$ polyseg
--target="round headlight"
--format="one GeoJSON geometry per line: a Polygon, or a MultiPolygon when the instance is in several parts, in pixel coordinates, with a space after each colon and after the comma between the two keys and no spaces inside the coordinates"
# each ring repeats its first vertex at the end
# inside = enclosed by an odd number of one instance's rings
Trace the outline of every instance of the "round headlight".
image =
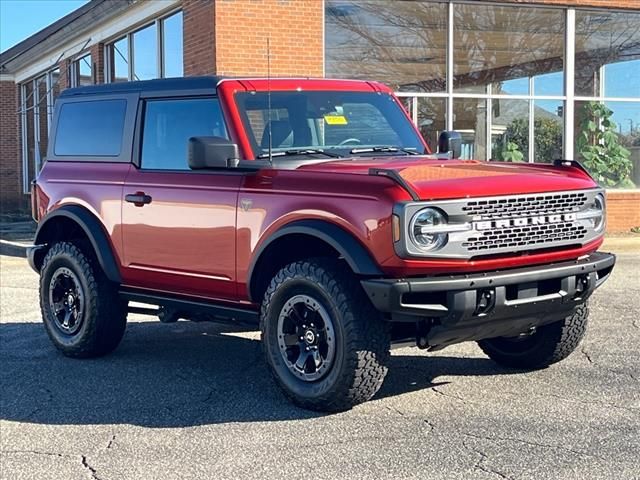
{"type": "Polygon", "coordinates": [[[447,220],[444,214],[436,208],[426,208],[417,212],[413,217],[410,224],[410,237],[415,246],[424,251],[429,251],[438,249],[445,245],[448,239],[448,233],[437,233],[437,226],[446,224],[447,220]]]}

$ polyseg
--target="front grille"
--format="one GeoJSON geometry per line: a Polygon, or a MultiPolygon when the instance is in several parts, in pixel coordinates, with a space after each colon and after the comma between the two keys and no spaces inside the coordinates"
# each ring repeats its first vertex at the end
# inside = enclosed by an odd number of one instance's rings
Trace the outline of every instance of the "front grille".
{"type": "Polygon", "coordinates": [[[483,220],[527,216],[577,212],[584,208],[588,198],[584,192],[545,194],[537,194],[529,196],[523,196],[474,200],[467,202],[462,211],[471,217],[483,220]]]}
{"type": "Polygon", "coordinates": [[[555,224],[541,225],[532,225],[524,227],[497,228],[483,231],[463,242],[462,246],[471,252],[489,251],[506,248],[515,248],[519,250],[524,247],[541,248],[559,243],[575,241],[578,243],[587,236],[587,229],[582,225],[572,222],[564,222],[555,224]]]}
{"type": "Polygon", "coordinates": [[[504,254],[513,255],[523,252],[535,253],[564,247],[569,248],[590,243],[602,236],[602,228],[596,229],[596,221],[602,223],[604,193],[600,188],[580,190],[455,199],[450,200],[415,202],[410,203],[400,212],[403,231],[408,231],[407,242],[396,244],[407,250],[398,250],[401,256],[456,258],[470,259],[504,254]],[[447,241],[441,249],[431,252],[425,252],[416,247],[410,236],[411,219],[424,207],[434,207],[442,209],[446,214],[450,228],[447,233],[447,241]]]}

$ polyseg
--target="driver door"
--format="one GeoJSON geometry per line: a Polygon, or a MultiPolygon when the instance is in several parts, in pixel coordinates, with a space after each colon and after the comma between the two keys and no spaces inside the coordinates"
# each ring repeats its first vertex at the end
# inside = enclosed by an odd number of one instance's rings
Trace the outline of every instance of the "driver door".
{"type": "Polygon", "coordinates": [[[143,111],[139,168],[132,168],[125,181],[122,208],[122,228],[124,259],[124,280],[127,285],[157,290],[223,299],[234,299],[236,294],[236,241],[236,206],[242,174],[238,172],[190,170],[187,163],[187,141],[192,136],[213,136],[228,137],[217,98],[208,97],[191,98],[150,99],[145,102],[143,111]]]}

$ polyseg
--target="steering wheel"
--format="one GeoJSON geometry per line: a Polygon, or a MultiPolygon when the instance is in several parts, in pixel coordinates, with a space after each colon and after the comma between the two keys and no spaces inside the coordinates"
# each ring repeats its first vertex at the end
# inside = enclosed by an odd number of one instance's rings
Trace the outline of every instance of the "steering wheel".
{"type": "Polygon", "coordinates": [[[340,146],[345,146],[350,144],[357,145],[362,144],[361,140],[357,138],[351,137],[353,138],[348,138],[342,141],[337,145],[340,146]]]}

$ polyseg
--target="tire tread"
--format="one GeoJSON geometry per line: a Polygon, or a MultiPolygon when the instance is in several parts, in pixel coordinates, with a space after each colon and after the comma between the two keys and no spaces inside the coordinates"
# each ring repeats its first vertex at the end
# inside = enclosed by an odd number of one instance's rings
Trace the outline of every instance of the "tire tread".
{"type": "Polygon", "coordinates": [[[260,327],[264,352],[268,362],[269,356],[266,346],[266,322],[274,295],[289,279],[302,277],[315,283],[325,289],[327,294],[334,300],[336,308],[341,313],[344,332],[346,364],[342,374],[333,387],[324,395],[312,398],[305,398],[294,394],[286,388],[272,369],[272,375],[286,396],[295,404],[307,409],[333,412],[347,410],[358,404],[369,400],[379,389],[387,373],[387,365],[390,354],[388,328],[363,292],[357,279],[347,267],[337,260],[321,258],[299,261],[288,265],[277,273],[268,286],[261,306],[260,327]]]}

